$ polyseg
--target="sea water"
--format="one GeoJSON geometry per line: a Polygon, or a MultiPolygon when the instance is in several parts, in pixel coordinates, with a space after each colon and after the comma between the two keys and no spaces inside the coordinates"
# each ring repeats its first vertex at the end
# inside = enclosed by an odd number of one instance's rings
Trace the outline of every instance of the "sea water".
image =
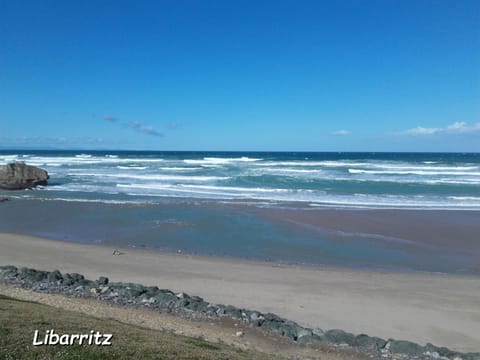
{"type": "Polygon", "coordinates": [[[164,199],[206,199],[218,201],[237,201],[261,203],[272,206],[291,203],[307,206],[364,208],[468,209],[480,209],[480,154],[440,153],[292,153],[272,152],[266,153],[178,152],[50,151],[4,152],[0,153],[0,164],[15,161],[21,161],[44,168],[50,175],[50,185],[41,191],[18,192],[10,196],[27,198],[109,202],[158,202],[164,199]]]}
{"type": "MultiPolygon", "coordinates": [[[[13,199],[0,205],[0,231],[28,234],[69,241],[95,243],[114,247],[118,246],[291,263],[383,269],[478,273],[480,253],[449,248],[371,234],[356,234],[298,227],[265,215],[273,209],[287,209],[291,211],[316,211],[324,209],[398,209],[447,210],[465,210],[474,215],[480,210],[480,154],[338,153],[249,153],[68,151],[0,152],[0,164],[19,160],[46,169],[50,174],[49,185],[35,190],[1,191],[0,196],[13,199]]],[[[473,226],[470,217],[467,226],[473,226]]]]}

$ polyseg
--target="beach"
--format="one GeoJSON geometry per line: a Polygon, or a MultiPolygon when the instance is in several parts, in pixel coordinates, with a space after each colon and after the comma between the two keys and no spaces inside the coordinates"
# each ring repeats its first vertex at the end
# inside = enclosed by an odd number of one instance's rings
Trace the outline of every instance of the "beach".
{"type": "Polygon", "coordinates": [[[459,351],[479,351],[480,337],[480,308],[477,303],[480,296],[480,280],[477,276],[424,273],[403,273],[289,265],[212,257],[144,251],[130,248],[120,249],[124,254],[119,256],[112,256],[112,247],[56,241],[35,237],[2,233],[0,237],[0,263],[49,270],[59,269],[63,272],[79,272],[90,278],[107,276],[113,281],[131,282],[157,286],[200,296],[208,301],[274,313],[297,322],[301,325],[326,329],[337,328],[355,333],[365,333],[372,336],[410,340],[422,344],[429,342],[459,351]]]}
{"type": "Polygon", "coordinates": [[[66,273],[79,273],[92,280],[106,275],[112,282],[135,283],[202,297],[206,302],[275,314],[304,328],[339,329],[352,333],[447,347],[455,351],[480,352],[480,206],[478,188],[480,172],[478,154],[352,153],[247,153],[165,152],[39,151],[26,153],[11,151],[0,154],[3,162],[22,161],[47,169],[50,176],[48,185],[34,190],[1,191],[0,222],[0,264],[66,273]]]}

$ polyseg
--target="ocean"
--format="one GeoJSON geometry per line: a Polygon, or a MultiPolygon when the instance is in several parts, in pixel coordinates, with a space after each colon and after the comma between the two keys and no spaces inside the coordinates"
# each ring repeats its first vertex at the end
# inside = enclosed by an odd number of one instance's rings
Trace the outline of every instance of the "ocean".
{"type": "Polygon", "coordinates": [[[0,232],[18,233],[68,241],[98,244],[111,247],[135,248],[227,257],[295,264],[403,271],[417,271],[480,274],[480,154],[350,153],[170,152],[91,151],[2,151],[0,155],[0,164],[19,160],[46,169],[50,176],[49,185],[32,190],[0,191],[0,197],[7,197],[12,200],[0,203],[0,232]]]}
{"type": "Polygon", "coordinates": [[[152,152],[110,151],[4,151],[0,153],[0,164],[15,161],[21,161],[44,168],[50,173],[50,185],[41,190],[9,193],[11,197],[72,201],[87,201],[121,203],[147,203],[178,199],[197,199],[254,203],[260,206],[281,206],[287,204],[309,207],[362,208],[463,209],[480,210],[480,154],[441,153],[327,153],[257,152],[152,152]]]}

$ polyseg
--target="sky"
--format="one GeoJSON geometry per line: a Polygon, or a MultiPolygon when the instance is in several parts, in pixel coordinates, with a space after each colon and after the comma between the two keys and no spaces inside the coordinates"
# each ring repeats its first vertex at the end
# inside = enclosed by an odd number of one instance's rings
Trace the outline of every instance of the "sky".
{"type": "Polygon", "coordinates": [[[480,152],[480,0],[353,0],[323,1],[245,0],[71,1],[16,1],[0,0],[0,148],[22,148],[259,151],[439,151],[480,152]]]}

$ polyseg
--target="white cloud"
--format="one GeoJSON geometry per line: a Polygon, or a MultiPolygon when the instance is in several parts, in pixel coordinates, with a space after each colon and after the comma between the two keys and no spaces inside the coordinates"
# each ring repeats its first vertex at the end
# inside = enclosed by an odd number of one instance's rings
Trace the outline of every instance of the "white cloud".
{"type": "Polygon", "coordinates": [[[431,135],[439,132],[442,129],[436,128],[431,128],[417,127],[415,128],[410,129],[404,132],[407,134],[412,135],[431,135]]]}
{"type": "Polygon", "coordinates": [[[480,122],[475,124],[470,125],[465,122],[456,122],[443,128],[426,128],[421,126],[404,131],[403,134],[418,136],[430,135],[445,134],[467,134],[480,133],[480,122]]]}
{"type": "Polygon", "coordinates": [[[351,131],[345,130],[341,129],[343,130],[339,130],[332,132],[332,135],[339,136],[346,136],[351,134],[351,131]]]}

